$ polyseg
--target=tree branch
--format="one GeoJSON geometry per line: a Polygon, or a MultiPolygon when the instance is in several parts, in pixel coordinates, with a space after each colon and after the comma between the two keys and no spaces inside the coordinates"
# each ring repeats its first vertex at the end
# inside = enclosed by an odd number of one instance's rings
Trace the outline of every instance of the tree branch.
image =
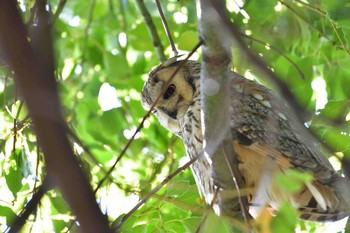
{"type": "Polygon", "coordinates": [[[202,47],[203,55],[201,74],[202,128],[203,134],[205,155],[209,157],[212,161],[212,177],[216,186],[220,188],[218,195],[218,201],[220,214],[236,218],[241,218],[243,212],[243,216],[249,216],[246,196],[242,197],[228,197],[224,195],[225,191],[237,189],[232,179],[236,180],[238,188],[243,188],[243,180],[238,168],[238,161],[232,146],[232,137],[230,129],[230,121],[232,114],[231,110],[230,91],[231,61],[231,41],[227,35],[226,29],[221,20],[221,18],[213,8],[212,4],[225,11],[226,7],[224,0],[216,1],[213,3],[209,0],[199,0],[199,34],[204,43],[202,47]],[[223,150],[229,155],[226,162],[223,150]],[[234,177],[229,176],[231,170],[234,174],[234,177]]]}
{"type": "Polygon", "coordinates": [[[54,75],[54,63],[52,46],[51,31],[49,24],[48,13],[45,8],[46,2],[42,0],[38,0],[38,22],[34,30],[31,46],[28,41],[28,36],[15,2],[10,0],[0,1],[0,46],[4,52],[5,60],[15,73],[15,80],[23,96],[34,124],[38,140],[43,150],[47,167],[48,173],[52,175],[61,191],[63,196],[78,219],[83,232],[111,232],[108,226],[107,220],[102,214],[96,202],[87,179],[83,174],[69,144],[65,130],[66,124],[62,116],[54,75]]]}
{"type": "Polygon", "coordinates": [[[143,17],[148,30],[152,40],[153,45],[155,48],[158,59],[162,62],[166,60],[166,58],[164,52],[164,48],[162,44],[158,34],[156,30],[156,28],[153,22],[152,18],[145,5],[144,0],[136,0],[136,4],[139,10],[143,17]]]}
{"type": "Polygon", "coordinates": [[[28,202],[20,215],[17,217],[12,225],[9,230],[8,233],[12,233],[19,232],[26,222],[26,221],[30,215],[31,214],[35,211],[45,193],[54,187],[51,187],[52,183],[53,183],[47,175],[42,183],[43,184],[39,186],[37,191],[33,194],[32,198],[28,202]]]}
{"type": "Polygon", "coordinates": [[[59,16],[62,12],[67,0],[60,0],[59,5],[58,3],[57,9],[53,16],[52,15],[51,24],[54,25],[57,20],[59,16]]]}
{"type": "Polygon", "coordinates": [[[169,40],[169,42],[173,51],[174,55],[173,55],[174,57],[178,55],[178,52],[175,45],[170,31],[165,17],[159,0],[155,0],[156,5],[158,9],[159,14],[163,25],[164,29],[169,40]]]}

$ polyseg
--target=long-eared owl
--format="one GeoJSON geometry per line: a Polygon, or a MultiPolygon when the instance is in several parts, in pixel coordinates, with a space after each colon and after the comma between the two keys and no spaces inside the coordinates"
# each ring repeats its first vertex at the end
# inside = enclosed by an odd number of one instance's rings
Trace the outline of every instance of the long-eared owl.
{"type": "MultiPolygon", "coordinates": [[[[313,141],[306,136],[302,125],[297,121],[292,113],[272,91],[257,83],[232,72],[230,83],[230,91],[231,105],[235,113],[231,116],[230,124],[233,141],[233,148],[239,160],[239,169],[243,177],[245,186],[251,190],[263,190],[268,196],[267,204],[276,209],[282,201],[288,201],[299,210],[300,218],[307,220],[320,221],[333,221],[346,217],[350,212],[350,194],[346,179],[337,173],[326,158],[319,150],[313,141]],[[294,169],[302,172],[307,172],[313,175],[313,180],[305,183],[301,191],[291,195],[286,195],[280,187],[272,182],[264,182],[261,178],[264,173],[275,176],[290,169],[294,169]]],[[[187,156],[194,158],[202,150],[201,109],[200,78],[201,64],[195,61],[188,60],[171,81],[155,106],[153,112],[163,126],[181,138],[186,148],[187,156]]],[[[142,91],[142,105],[148,110],[161,93],[164,86],[180,63],[176,58],[172,58],[156,67],[151,71],[142,91]]],[[[213,200],[215,188],[210,172],[210,161],[202,155],[191,167],[196,183],[201,194],[209,205],[213,200]]],[[[256,192],[252,191],[249,196],[250,203],[254,198],[256,192]]]]}

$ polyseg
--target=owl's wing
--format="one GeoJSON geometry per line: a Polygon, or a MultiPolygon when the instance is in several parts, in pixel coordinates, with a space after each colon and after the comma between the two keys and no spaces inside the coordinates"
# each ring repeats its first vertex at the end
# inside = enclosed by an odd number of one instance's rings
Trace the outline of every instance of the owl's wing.
{"type": "MultiPolygon", "coordinates": [[[[338,183],[344,183],[344,179],[336,173],[327,159],[316,147],[308,133],[296,120],[296,118],[287,107],[283,105],[281,100],[268,89],[256,83],[246,79],[236,74],[233,74],[232,85],[232,94],[231,98],[233,109],[233,115],[231,124],[234,141],[233,146],[241,163],[239,166],[247,186],[255,187],[259,191],[260,186],[272,202],[276,202],[284,195],[272,183],[275,175],[288,169],[294,169],[305,172],[311,172],[314,176],[314,180],[311,184],[306,184],[305,189],[300,193],[289,200],[302,210],[309,210],[306,215],[303,211],[301,217],[309,219],[324,220],[330,220],[339,219],[344,216],[341,203],[343,201],[347,202],[339,192],[338,183]],[[309,215],[310,211],[314,211],[316,215],[309,215]],[[318,214],[323,213],[323,216],[314,217],[318,214]],[[328,213],[333,213],[330,217],[328,213]],[[269,191],[271,187],[273,191],[269,191]],[[339,215],[341,211],[343,215],[339,215]]],[[[345,203],[348,211],[350,204],[345,203]]]]}

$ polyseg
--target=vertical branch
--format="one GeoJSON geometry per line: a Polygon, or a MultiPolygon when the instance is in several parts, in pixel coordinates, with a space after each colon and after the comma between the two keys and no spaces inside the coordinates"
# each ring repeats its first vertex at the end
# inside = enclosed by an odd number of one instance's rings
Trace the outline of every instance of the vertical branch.
{"type": "Polygon", "coordinates": [[[170,31],[165,17],[159,0],[155,0],[157,8],[161,18],[162,23],[168,38],[173,51],[174,55],[173,54],[174,57],[178,55],[178,52],[175,45],[170,31]]]}
{"type": "Polygon", "coordinates": [[[232,137],[230,129],[230,120],[232,116],[230,96],[231,54],[231,40],[223,23],[220,16],[211,4],[225,11],[225,0],[220,0],[213,3],[209,0],[198,0],[198,14],[200,26],[199,27],[199,34],[204,43],[202,47],[203,55],[201,74],[201,82],[202,120],[203,132],[205,156],[209,157],[212,162],[212,177],[216,186],[220,188],[218,195],[218,202],[221,215],[225,215],[237,218],[242,218],[241,212],[248,213],[247,197],[225,197],[224,191],[235,190],[236,186],[229,174],[232,170],[234,174],[234,179],[237,183],[238,188],[242,188],[243,184],[243,180],[238,168],[238,161],[233,150],[232,143],[232,137]],[[231,156],[225,157],[224,152],[231,156]],[[239,204],[244,202],[244,206],[239,204]]]}
{"type": "Polygon", "coordinates": [[[140,12],[144,18],[145,22],[146,25],[152,40],[152,42],[155,48],[158,59],[162,62],[166,60],[166,58],[164,52],[164,48],[162,44],[150,14],[147,9],[145,5],[144,0],[136,0],[136,4],[140,12]]]}
{"type": "Polygon", "coordinates": [[[29,113],[33,120],[37,137],[44,154],[48,172],[54,179],[61,191],[63,196],[78,219],[83,232],[110,232],[107,220],[102,214],[97,204],[89,184],[86,178],[83,174],[73,153],[65,131],[66,125],[61,112],[59,99],[54,74],[54,61],[52,47],[51,29],[49,25],[49,18],[46,9],[46,2],[43,0],[38,0],[38,22],[35,29],[36,31],[29,43],[28,36],[24,25],[22,21],[15,1],[7,0],[2,0],[0,6],[0,45],[4,53],[4,59],[13,70],[16,83],[19,87],[28,108],[29,113]]]}

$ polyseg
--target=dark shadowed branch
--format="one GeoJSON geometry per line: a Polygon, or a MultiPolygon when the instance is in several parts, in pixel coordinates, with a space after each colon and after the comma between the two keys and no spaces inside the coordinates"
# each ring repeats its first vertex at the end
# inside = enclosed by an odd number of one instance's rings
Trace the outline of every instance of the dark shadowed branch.
{"type": "Polygon", "coordinates": [[[73,153],[64,129],[66,124],[62,116],[54,75],[54,62],[52,46],[51,31],[48,14],[45,8],[47,2],[43,1],[39,1],[38,8],[38,22],[35,28],[32,28],[31,39],[31,44],[29,44],[26,30],[14,1],[0,1],[0,40],[4,55],[4,59],[12,69],[15,75],[15,80],[23,96],[30,115],[32,117],[36,133],[44,154],[48,172],[53,176],[55,181],[73,212],[78,218],[82,231],[87,232],[110,232],[107,220],[102,214],[96,202],[89,184],[86,178],[83,174],[73,153]]]}
{"type": "Polygon", "coordinates": [[[68,0],[60,0],[59,5],[58,3],[57,9],[53,16],[51,20],[51,24],[54,25],[57,20],[63,9],[67,1],[68,0]]]}
{"type": "Polygon", "coordinates": [[[35,192],[30,200],[20,214],[15,220],[8,232],[9,233],[14,233],[19,232],[19,231],[24,225],[29,216],[35,211],[39,204],[42,198],[47,191],[53,188],[52,186],[53,182],[47,177],[46,176],[42,184],[42,185],[39,186],[36,192],[35,192]]]}

